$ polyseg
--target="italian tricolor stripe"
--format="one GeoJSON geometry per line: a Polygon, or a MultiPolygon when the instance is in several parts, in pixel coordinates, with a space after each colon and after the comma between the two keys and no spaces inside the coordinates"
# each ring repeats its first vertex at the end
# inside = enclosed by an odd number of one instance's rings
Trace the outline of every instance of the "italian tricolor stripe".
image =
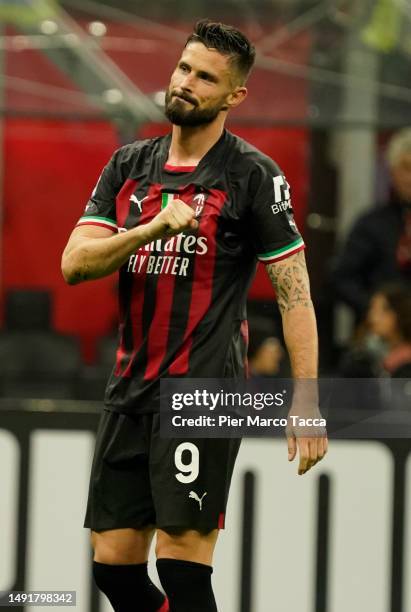
{"type": "Polygon", "coordinates": [[[162,193],[161,209],[163,209],[174,199],[174,195],[176,194],[170,193],[162,193]]]}
{"type": "Polygon", "coordinates": [[[268,253],[258,254],[257,256],[260,261],[265,262],[269,262],[278,261],[287,257],[305,248],[304,242],[301,237],[296,240],[290,244],[277,250],[268,253]]]}
{"type": "Polygon", "coordinates": [[[111,219],[105,217],[91,216],[83,216],[78,220],[77,226],[84,225],[95,225],[99,226],[104,227],[113,231],[113,232],[117,232],[117,224],[111,219]]]}

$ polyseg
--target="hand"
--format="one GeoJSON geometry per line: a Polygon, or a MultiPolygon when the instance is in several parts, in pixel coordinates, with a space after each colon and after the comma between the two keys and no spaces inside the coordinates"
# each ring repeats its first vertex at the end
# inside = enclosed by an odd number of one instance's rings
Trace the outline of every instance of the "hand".
{"type": "Polygon", "coordinates": [[[296,455],[298,445],[300,459],[298,469],[298,475],[303,475],[315,465],[319,461],[324,457],[328,449],[328,441],[327,437],[319,438],[297,437],[287,437],[288,447],[288,460],[293,461],[296,455]]]}
{"type": "Polygon", "coordinates": [[[161,210],[151,222],[147,224],[147,229],[152,236],[153,240],[160,238],[177,235],[186,230],[194,230],[198,228],[198,222],[195,218],[195,213],[193,209],[181,200],[177,199],[172,199],[163,210],[161,210]]]}
{"type": "MultiPolygon", "coordinates": [[[[297,413],[293,408],[289,415],[287,430],[288,456],[288,461],[293,461],[297,453],[297,446],[299,451],[299,458],[298,475],[303,475],[326,455],[328,448],[328,440],[325,427],[317,425],[304,426],[299,424],[299,417],[296,417],[297,413]],[[293,415],[296,418],[292,419],[293,415]]],[[[321,415],[318,409],[311,411],[298,411],[301,417],[301,412],[305,412],[304,419],[310,418],[317,419],[321,419],[321,415]]]]}

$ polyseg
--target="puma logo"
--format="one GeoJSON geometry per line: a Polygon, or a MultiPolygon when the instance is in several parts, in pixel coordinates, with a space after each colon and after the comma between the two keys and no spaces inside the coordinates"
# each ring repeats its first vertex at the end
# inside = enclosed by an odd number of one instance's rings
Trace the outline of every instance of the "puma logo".
{"type": "Polygon", "coordinates": [[[200,499],[197,494],[193,491],[190,491],[189,496],[189,498],[195,499],[199,504],[200,512],[202,509],[202,502],[203,498],[207,495],[207,492],[204,492],[204,493],[200,499]]]}
{"type": "Polygon", "coordinates": [[[148,196],[146,196],[140,200],[134,194],[130,196],[129,200],[132,202],[136,203],[138,207],[140,213],[142,213],[142,204],[144,200],[148,198],[148,196]]]}

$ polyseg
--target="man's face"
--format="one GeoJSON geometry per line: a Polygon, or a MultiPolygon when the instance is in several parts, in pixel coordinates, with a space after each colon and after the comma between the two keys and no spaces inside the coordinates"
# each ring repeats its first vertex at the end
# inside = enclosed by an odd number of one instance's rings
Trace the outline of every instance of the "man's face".
{"type": "Polygon", "coordinates": [[[391,170],[393,184],[397,192],[403,200],[411,204],[411,152],[406,152],[401,155],[391,170]]]}
{"type": "Polygon", "coordinates": [[[233,75],[228,56],[223,55],[216,50],[207,48],[201,42],[188,44],[184,50],[176,68],[172,74],[170,84],[166,96],[165,113],[170,122],[176,125],[196,127],[212,122],[222,110],[227,110],[233,99],[233,92],[237,89],[232,81],[233,75]]]}

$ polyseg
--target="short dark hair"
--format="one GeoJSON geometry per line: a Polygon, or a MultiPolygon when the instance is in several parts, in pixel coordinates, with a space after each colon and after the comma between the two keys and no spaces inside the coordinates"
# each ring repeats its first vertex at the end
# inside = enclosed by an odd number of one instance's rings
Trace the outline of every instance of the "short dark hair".
{"type": "Polygon", "coordinates": [[[401,336],[404,341],[411,342],[411,288],[405,284],[397,282],[392,282],[378,288],[378,289],[375,293],[383,296],[386,300],[390,309],[395,313],[397,321],[398,330],[401,336]]]}
{"type": "Polygon", "coordinates": [[[187,39],[186,46],[191,43],[196,42],[200,42],[210,49],[215,49],[224,55],[230,56],[231,62],[238,73],[242,82],[245,82],[250,72],[255,60],[255,48],[244,34],[232,26],[212,21],[208,19],[204,19],[197,22],[192,33],[187,39]]]}

